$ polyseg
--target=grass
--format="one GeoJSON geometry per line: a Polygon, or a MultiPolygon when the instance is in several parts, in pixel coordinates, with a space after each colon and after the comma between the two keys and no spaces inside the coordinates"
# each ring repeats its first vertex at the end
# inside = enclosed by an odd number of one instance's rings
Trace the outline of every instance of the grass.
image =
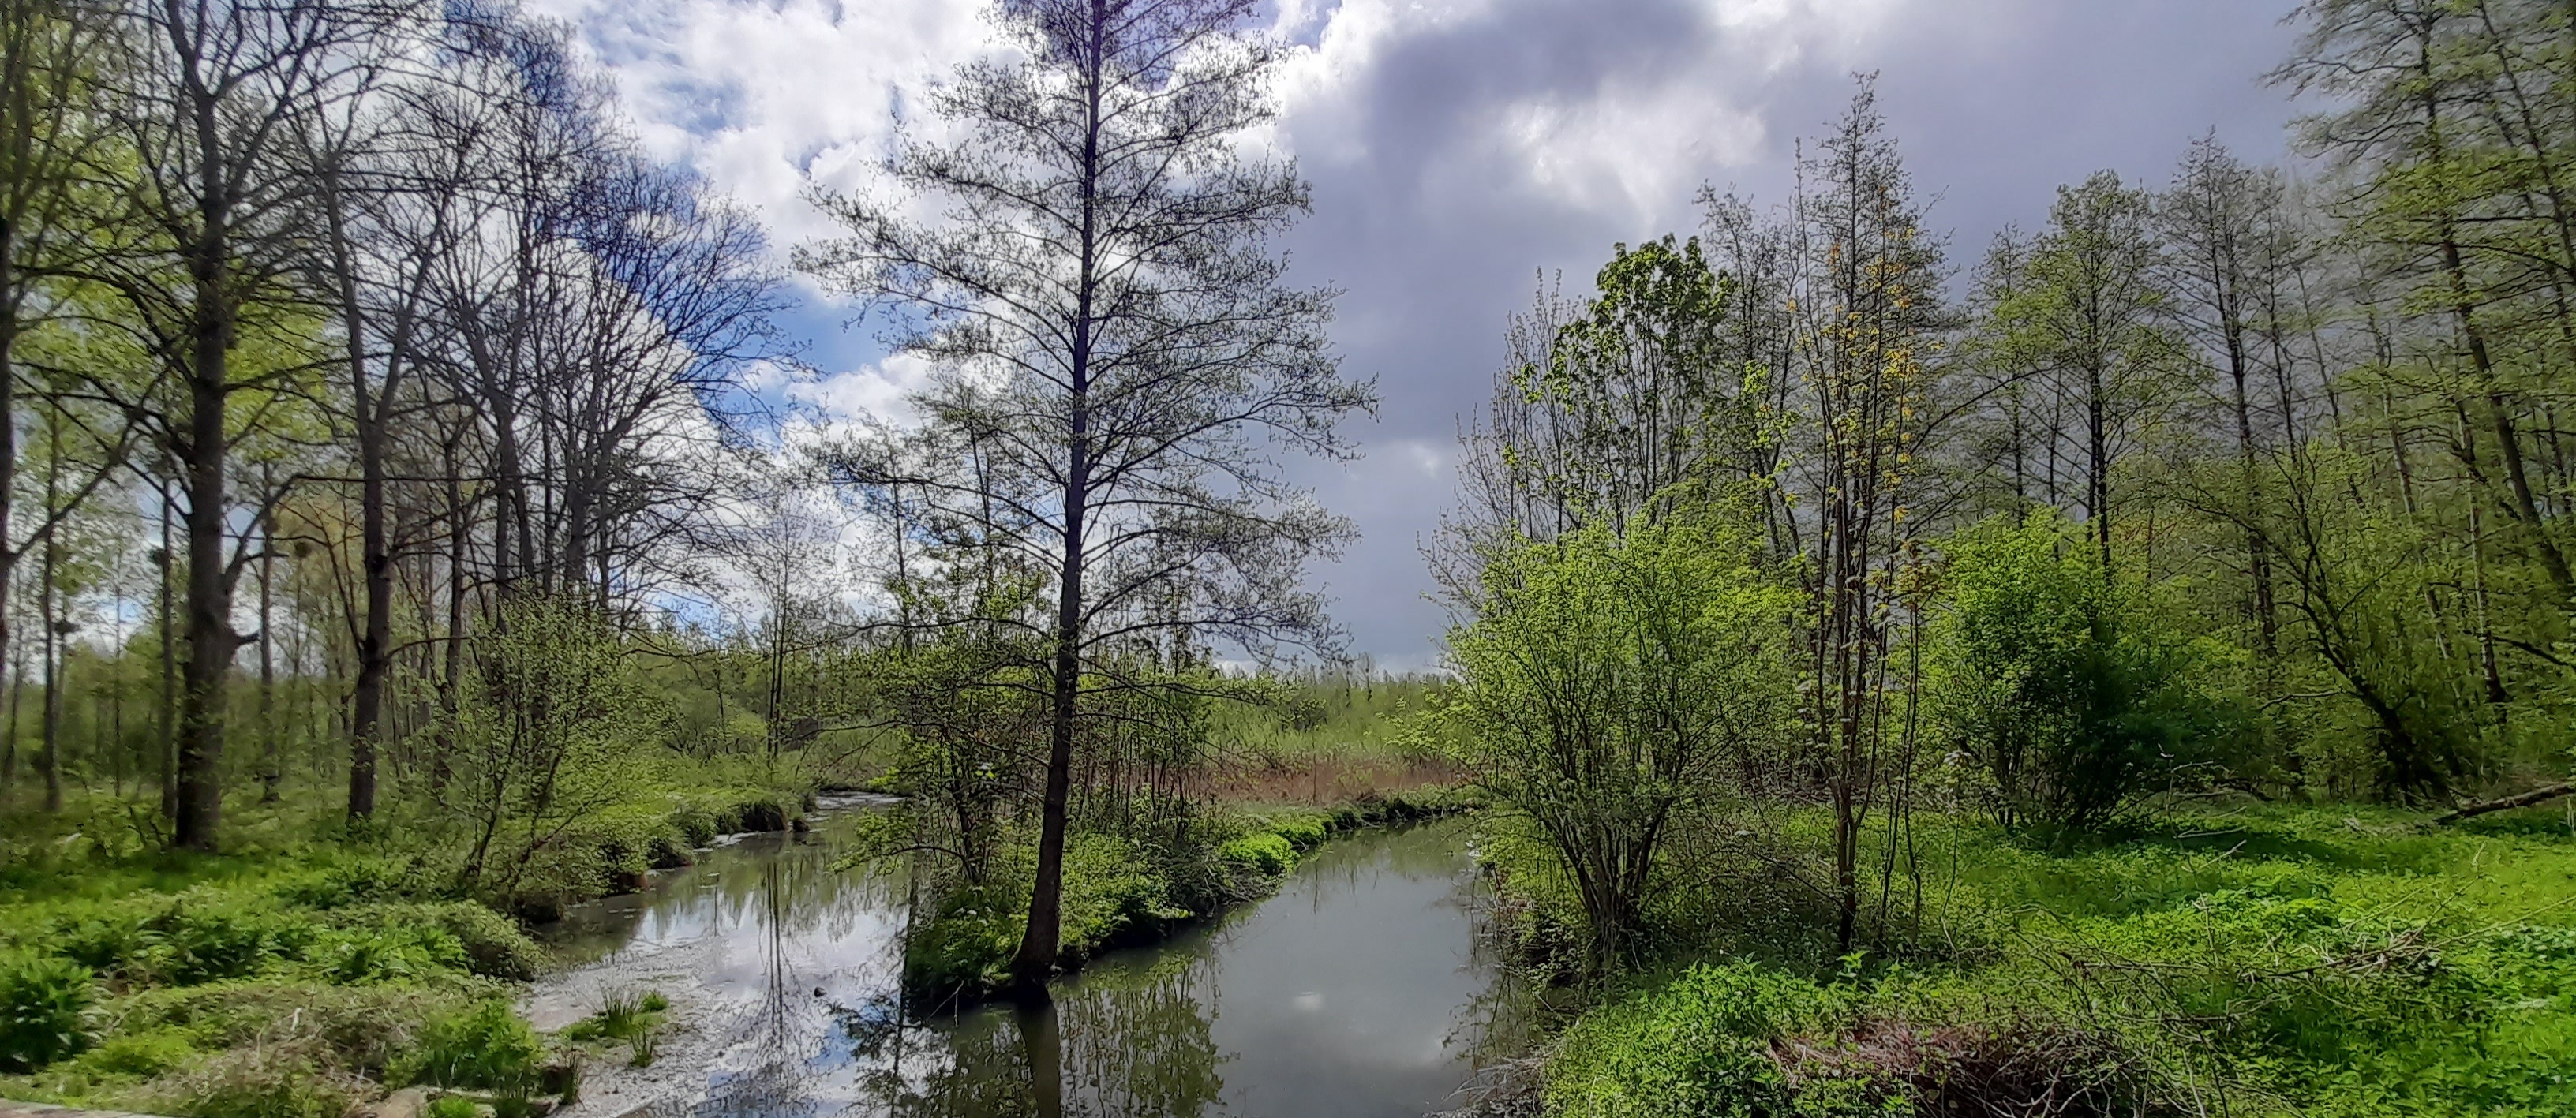
{"type": "Polygon", "coordinates": [[[561,1039],[577,1042],[603,1040],[632,1041],[647,1037],[659,1028],[671,1004],[660,992],[611,991],[604,995],[600,1009],[588,1017],[560,1030],[558,1035],[561,1039]]]}
{"type": "Polygon", "coordinates": [[[1346,803],[1367,793],[1388,794],[1456,783],[1459,775],[1452,765],[1423,751],[1407,738],[1410,715],[1422,709],[1439,683],[1431,677],[1322,673],[1279,680],[1276,701],[1267,705],[1220,704],[1215,710],[1212,736],[1220,760],[1200,790],[1214,799],[1237,804],[1292,804],[1323,808],[1346,803]]]}
{"type": "MultiPolygon", "coordinates": [[[[792,827],[806,808],[806,792],[711,770],[636,791],[629,801],[546,836],[507,887],[460,889],[458,836],[393,805],[375,828],[348,829],[325,789],[262,806],[241,795],[229,803],[222,855],[161,852],[147,810],[126,801],[76,794],[61,816],[19,810],[0,815],[0,1097],[201,1118],[334,1118],[408,1082],[485,1091],[514,1108],[536,1091],[559,1040],[536,1035],[510,1008],[513,984],[535,977],[546,958],[519,923],[581,900],[636,887],[649,869],[680,864],[719,833],[792,827]]],[[[649,1060],[659,995],[638,995],[606,1024],[639,1060],[649,1060]]]]}
{"type": "Polygon", "coordinates": [[[1545,1077],[1550,1112],[1566,1115],[1960,1113],[1987,1106],[2018,1113],[2046,1096],[2070,1113],[2229,1113],[2247,1115],[2562,1115],[2576,1112],[2576,986],[2576,836],[2541,812],[2447,830],[2403,811],[2262,809],[2180,816],[2112,839],[2048,848],[1957,820],[1928,824],[1920,838],[1926,894],[1916,948],[1819,962],[1828,951],[1781,950],[1761,921],[1718,921],[1727,932],[1610,992],[1559,1039],[1545,1077]]]}

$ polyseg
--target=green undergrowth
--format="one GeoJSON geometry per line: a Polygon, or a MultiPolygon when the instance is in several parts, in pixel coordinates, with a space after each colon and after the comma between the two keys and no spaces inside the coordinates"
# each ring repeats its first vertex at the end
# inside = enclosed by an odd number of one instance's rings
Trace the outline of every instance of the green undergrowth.
{"type": "MultiPolygon", "coordinates": [[[[1344,831],[1443,816],[1473,806],[1473,801],[1455,789],[1427,788],[1385,795],[1370,794],[1336,807],[1235,808],[1196,821],[1190,842],[1153,848],[1113,834],[1074,834],[1066,842],[1060,965],[1071,970],[1104,950],[1152,942],[1191,921],[1213,916],[1228,905],[1268,895],[1296,865],[1301,855],[1344,831]]],[[[976,1004],[1005,988],[1010,961],[1023,935],[1035,849],[1025,840],[1005,849],[988,881],[943,888],[905,945],[904,983],[916,1004],[953,1009],[976,1004]]]]}
{"type": "MultiPolygon", "coordinates": [[[[532,1094],[562,1091],[543,1074],[559,1046],[584,1040],[541,1038],[510,1008],[518,983],[535,978],[547,959],[520,921],[557,914],[565,904],[637,887],[648,869],[680,865],[721,834],[798,826],[810,800],[802,786],[732,782],[654,789],[508,849],[508,869],[469,882],[459,836],[393,814],[371,829],[349,829],[320,797],[276,805],[241,804],[227,824],[225,854],[164,854],[137,827],[147,817],[121,801],[77,799],[60,817],[13,813],[0,836],[0,1097],[199,1118],[333,1118],[407,1083],[464,1091],[509,1112],[532,1094]]],[[[635,1020],[618,1023],[618,1041],[649,1051],[651,1030],[635,1020]]]]}
{"type": "MultiPolygon", "coordinates": [[[[1831,949],[1782,944],[1762,918],[1710,910],[1701,951],[1674,952],[1609,990],[1556,1041],[1544,1079],[1549,1112],[1560,1115],[1873,1115],[1974,1113],[2511,1116],[2576,1114],[2576,910],[2576,841],[2562,818],[2545,811],[2448,830],[2401,811],[2262,810],[2183,817],[2111,840],[2051,847],[1961,823],[1927,824],[1918,842],[1925,887],[1922,918],[1905,944],[1819,961],[1831,949]]],[[[1531,910],[1559,902],[1522,893],[1531,910]]],[[[1746,904],[1769,895],[1746,884],[1746,904]]]]}

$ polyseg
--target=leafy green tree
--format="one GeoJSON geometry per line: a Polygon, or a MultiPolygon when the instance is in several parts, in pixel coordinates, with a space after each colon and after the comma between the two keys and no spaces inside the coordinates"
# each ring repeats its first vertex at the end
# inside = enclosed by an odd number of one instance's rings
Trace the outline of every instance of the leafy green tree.
{"type": "Polygon", "coordinates": [[[1591,936],[1590,964],[1605,973],[1627,961],[1663,841],[1691,815],[1716,801],[1724,766],[1774,740],[1784,727],[1792,674],[1784,651],[1797,596],[1759,568],[1757,539],[1744,518],[1712,513],[1634,525],[1623,537],[1596,523],[1547,542],[1528,542],[1491,557],[1474,619],[1450,633],[1448,654],[1459,681],[1435,710],[1451,734],[1452,752],[1479,785],[1510,809],[1527,814],[1551,842],[1580,896],[1591,936]]]}

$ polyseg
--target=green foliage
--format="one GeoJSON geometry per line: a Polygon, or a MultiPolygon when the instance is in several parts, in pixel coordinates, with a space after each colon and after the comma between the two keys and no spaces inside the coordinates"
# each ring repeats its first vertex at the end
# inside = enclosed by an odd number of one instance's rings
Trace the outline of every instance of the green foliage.
{"type": "Polygon", "coordinates": [[[162,1028],[149,1031],[114,1036],[81,1056],[80,1063],[85,1070],[109,1077],[149,1078],[181,1067],[193,1061],[200,1053],[187,1029],[162,1028]]]}
{"type": "Polygon", "coordinates": [[[84,1049],[90,1040],[87,1016],[93,1001],[92,975],[89,969],[69,960],[23,952],[0,953],[0,1070],[29,1072],[84,1049]]]}
{"type": "Polygon", "coordinates": [[[1733,958],[1640,986],[1582,1017],[1567,1033],[1547,1072],[1549,1107],[1556,1114],[2028,1113],[2050,1091],[2060,1114],[2173,1113],[2220,1107],[2242,1115],[2553,1115],[2576,1109],[2576,1087],[2561,1072],[2576,1052],[2576,932],[2566,921],[2576,898],[2576,836],[2438,832],[2401,813],[2272,811],[2190,816],[2089,846],[2048,848],[2015,842],[1989,827],[1953,821],[1925,827],[1916,838],[1931,877],[1931,941],[1898,963],[1831,966],[1733,958]]]}
{"type": "Polygon", "coordinates": [[[480,1112],[477,1104],[470,1099],[459,1095],[443,1095],[432,1098],[423,1111],[426,1118],[478,1118],[480,1112]]]}
{"type": "Polygon", "coordinates": [[[2155,630],[2131,601],[2132,591],[2115,581],[2056,513],[2042,509],[2020,522],[1996,517],[1946,539],[1948,602],[1933,631],[1932,709],[1952,742],[1979,766],[1990,804],[2007,828],[2029,825],[2082,830],[2101,827],[2210,749],[2229,729],[2219,707],[2199,688],[2209,650],[2155,630]]]}
{"type": "Polygon", "coordinates": [[[427,928],[451,940],[462,955],[452,962],[443,956],[440,964],[486,978],[519,981],[534,979],[545,961],[543,950],[517,923],[481,904],[454,901],[434,903],[399,903],[358,905],[334,914],[334,921],[345,928],[427,928]]]}
{"type": "Polygon", "coordinates": [[[1669,985],[1611,1004],[1583,1017],[1566,1035],[1547,1077],[1546,1100],[1550,1113],[1596,1118],[1643,1118],[1672,1115],[1748,1118],[1838,1112],[1801,1105],[1790,1079],[1773,1056],[1774,1045],[1795,1034],[1837,1027],[1849,1006],[1849,996],[1748,962],[1695,966],[1669,985]]]}
{"type": "Polygon", "coordinates": [[[520,1097],[534,1089],[545,1058],[545,1045],[536,1032],[503,1001],[487,1001],[435,1021],[424,1031],[415,1050],[404,1059],[399,1077],[409,1082],[490,1090],[520,1097]]]}
{"type": "Polygon", "coordinates": [[[1488,558],[1474,621],[1450,636],[1450,656],[1461,677],[1436,710],[1451,730],[1456,758],[1497,802],[1532,818],[1553,843],[1582,899],[1595,969],[1606,974],[1622,963],[1644,899],[1656,881],[1656,848],[1676,819],[1709,803],[1723,765],[1761,754],[1782,730],[1793,675],[1782,644],[1795,596],[1755,567],[1753,535],[1717,510],[1695,522],[1632,525],[1624,537],[1596,524],[1548,543],[1525,543],[1488,558]]]}
{"type": "Polygon", "coordinates": [[[1230,868],[1238,872],[1267,876],[1281,875],[1293,868],[1297,860],[1298,849],[1286,836],[1271,832],[1263,832],[1228,841],[1220,849],[1220,856],[1230,868]]]}

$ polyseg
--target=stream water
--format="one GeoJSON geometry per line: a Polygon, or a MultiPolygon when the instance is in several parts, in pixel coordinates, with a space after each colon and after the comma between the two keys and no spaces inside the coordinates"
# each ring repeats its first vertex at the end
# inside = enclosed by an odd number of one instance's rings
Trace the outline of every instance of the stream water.
{"type": "Polygon", "coordinates": [[[1057,986],[1052,1004],[1038,1010],[997,1004],[959,1014],[920,1015],[898,1004],[895,979],[906,900],[899,875],[831,870],[852,815],[826,811],[811,834],[753,836],[702,854],[698,866],[659,877],[645,892],[578,907],[547,934],[564,967],[538,985],[529,1008],[541,1027],[557,1027],[594,1010],[607,996],[660,990],[675,1003],[673,1028],[648,1069],[593,1068],[579,1114],[706,1118],[1174,1116],[1416,1116],[1451,1105],[1488,1055],[1515,1053],[1514,1003],[1484,948],[1464,828],[1454,823],[1361,833],[1312,851],[1274,896],[1188,930],[1160,946],[1111,952],[1057,986]]]}

